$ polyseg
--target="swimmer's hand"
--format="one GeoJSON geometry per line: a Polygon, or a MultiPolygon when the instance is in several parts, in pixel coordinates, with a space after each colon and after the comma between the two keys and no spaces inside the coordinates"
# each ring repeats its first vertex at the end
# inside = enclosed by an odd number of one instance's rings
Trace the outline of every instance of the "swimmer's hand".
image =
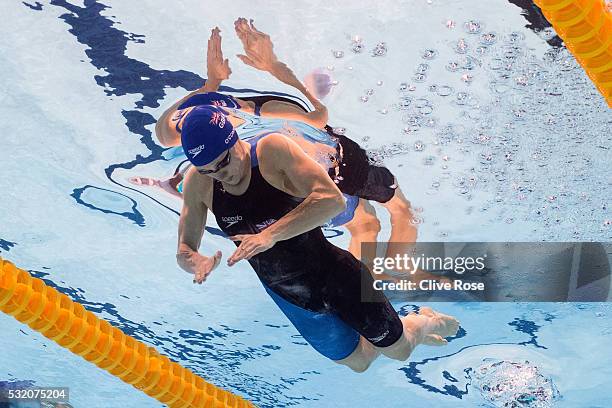
{"type": "Polygon", "coordinates": [[[279,61],[273,51],[273,45],[268,34],[262,32],[255,28],[252,18],[249,22],[244,18],[239,18],[234,22],[236,33],[243,44],[246,55],[239,54],[236,56],[246,64],[262,71],[270,72],[279,61]]]}
{"type": "Polygon", "coordinates": [[[208,79],[217,80],[221,81],[229,78],[232,72],[229,66],[229,59],[223,59],[223,54],[221,48],[221,42],[220,29],[216,26],[212,31],[208,41],[207,56],[207,75],[208,79]]]}
{"type": "Polygon", "coordinates": [[[401,319],[405,329],[409,332],[415,335],[418,343],[433,346],[442,346],[448,344],[448,341],[444,338],[456,335],[460,324],[454,317],[433,311],[430,307],[421,307],[418,314],[412,313],[406,316],[401,319]]]}
{"type": "Polygon", "coordinates": [[[200,254],[195,251],[189,251],[188,253],[184,252],[177,254],[177,259],[179,266],[187,272],[194,275],[193,282],[194,283],[202,284],[214,269],[219,265],[222,255],[221,251],[217,251],[212,257],[207,257],[200,254]]]}
{"type": "Polygon", "coordinates": [[[245,259],[249,259],[254,256],[269,249],[274,246],[276,242],[273,239],[271,235],[264,230],[257,234],[240,234],[229,237],[233,241],[241,241],[241,243],[233,254],[229,257],[227,262],[228,266],[232,266],[241,260],[245,259]]]}

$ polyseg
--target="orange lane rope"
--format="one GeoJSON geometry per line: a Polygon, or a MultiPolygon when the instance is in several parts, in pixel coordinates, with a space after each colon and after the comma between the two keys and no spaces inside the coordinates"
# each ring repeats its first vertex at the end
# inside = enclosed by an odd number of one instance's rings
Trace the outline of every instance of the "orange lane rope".
{"type": "Polygon", "coordinates": [[[161,355],[153,348],[127,335],[86,309],[78,303],[11,263],[0,258],[0,310],[10,315],[60,345],[161,402],[172,408],[212,408],[233,407],[238,408],[255,407],[252,403],[209,383],[189,370],[161,355]]]}
{"type": "Polygon", "coordinates": [[[557,33],[563,40],[567,48],[575,57],[604,97],[610,108],[612,108],[612,7],[603,0],[534,0],[557,33]]]}

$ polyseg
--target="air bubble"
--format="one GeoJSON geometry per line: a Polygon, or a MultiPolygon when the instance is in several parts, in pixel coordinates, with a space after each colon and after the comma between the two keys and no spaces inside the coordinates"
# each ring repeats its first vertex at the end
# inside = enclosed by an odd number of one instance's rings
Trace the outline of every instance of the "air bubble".
{"type": "Polygon", "coordinates": [[[445,67],[446,69],[447,70],[451,72],[456,72],[458,69],[459,71],[460,66],[459,62],[455,61],[449,61],[445,67]]]}
{"type": "Polygon", "coordinates": [[[427,79],[427,75],[426,74],[422,74],[418,73],[419,74],[415,74],[412,79],[416,82],[418,83],[422,83],[423,82],[427,79]]]}
{"type": "Polygon", "coordinates": [[[429,69],[430,68],[428,64],[422,63],[423,64],[419,64],[415,69],[415,73],[425,74],[429,69]]]}
{"type": "Polygon", "coordinates": [[[427,49],[423,51],[421,55],[422,58],[427,60],[431,60],[435,59],[438,53],[436,50],[432,49],[427,49]]]}
{"type": "Polygon", "coordinates": [[[482,28],[482,26],[480,22],[473,20],[471,20],[464,23],[464,29],[466,33],[473,34],[477,34],[481,32],[482,28]]]}
{"type": "Polygon", "coordinates": [[[465,39],[462,38],[457,41],[453,47],[456,53],[463,54],[467,53],[469,46],[465,39]]]}
{"type": "Polygon", "coordinates": [[[481,35],[480,39],[480,43],[483,45],[489,46],[495,44],[497,41],[497,34],[494,32],[489,32],[481,35]]]}
{"type": "Polygon", "coordinates": [[[451,95],[453,91],[453,88],[449,86],[445,85],[442,85],[437,88],[437,93],[438,95],[443,97],[451,95]]]}

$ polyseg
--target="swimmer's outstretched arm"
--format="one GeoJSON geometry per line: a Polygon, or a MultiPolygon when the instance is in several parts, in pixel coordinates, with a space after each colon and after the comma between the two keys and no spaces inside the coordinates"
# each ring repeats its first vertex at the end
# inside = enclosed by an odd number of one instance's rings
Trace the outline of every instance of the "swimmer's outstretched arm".
{"type": "Polygon", "coordinates": [[[175,125],[169,124],[171,115],[175,112],[178,106],[186,100],[196,94],[217,91],[223,80],[228,79],[232,72],[230,68],[228,59],[224,59],[221,48],[221,37],[219,28],[215,26],[208,41],[207,54],[207,79],[204,85],[196,90],[191,92],[179,100],[166,110],[165,110],[156,123],[155,130],[156,136],[161,144],[165,147],[175,146],[180,144],[180,140],[177,140],[177,134],[169,130],[175,125]]]}
{"type": "Polygon", "coordinates": [[[176,256],[177,262],[180,267],[187,272],[194,274],[193,282],[200,284],[204,282],[209,274],[216,268],[220,261],[222,255],[221,251],[216,251],[215,256],[209,257],[201,255],[198,251],[205,228],[208,208],[203,197],[210,195],[212,187],[211,179],[207,177],[199,177],[193,168],[188,171],[185,178],[183,194],[184,194],[184,199],[179,222],[177,255],[176,256]]]}
{"type": "Polygon", "coordinates": [[[275,116],[284,118],[304,121],[317,128],[323,128],[327,124],[328,118],[328,112],[326,107],[314,96],[306,88],[287,65],[279,61],[273,51],[273,45],[268,34],[262,32],[255,28],[251,19],[249,23],[245,18],[239,18],[234,23],[236,32],[243,44],[246,55],[237,55],[244,63],[260,70],[268,72],[280,81],[297,89],[310,101],[315,110],[307,113],[275,111],[270,113],[275,116]]]}
{"type": "Polygon", "coordinates": [[[272,247],[278,242],[289,239],[320,226],[341,212],[345,210],[346,206],[343,195],[324,169],[304,152],[296,143],[285,136],[280,134],[270,134],[258,142],[257,153],[259,161],[259,168],[264,179],[277,188],[292,196],[305,198],[298,206],[283,216],[269,227],[257,234],[241,234],[229,238],[235,241],[242,241],[237,249],[228,259],[229,267],[243,259],[247,259],[272,247]]]}

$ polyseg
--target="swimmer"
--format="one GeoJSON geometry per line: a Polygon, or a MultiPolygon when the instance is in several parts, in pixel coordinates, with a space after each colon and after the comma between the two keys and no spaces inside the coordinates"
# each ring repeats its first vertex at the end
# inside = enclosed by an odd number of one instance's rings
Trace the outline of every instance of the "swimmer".
{"type": "MultiPolygon", "coordinates": [[[[239,110],[243,112],[264,117],[300,121],[326,132],[336,140],[338,154],[334,167],[329,170],[331,176],[337,181],[339,189],[345,194],[359,198],[357,206],[345,225],[351,234],[349,251],[361,259],[362,242],[376,242],[381,226],[374,207],[369,201],[379,202],[390,213],[391,231],[386,256],[391,257],[407,252],[417,237],[416,218],[413,213],[410,202],[405,198],[392,173],[387,168],[372,165],[365,151],[355,142],[343,135],[335,134],[327,124],[327,109],[295,76],[287,66],[278,60],[272,49],[273,45],[268,35],[261,32],[242,18],[235,21],[235,29],[245,48],[246,55],[238,55],[242,61],[255,68],[269,73],[282,82],[295,88],[305,95],[315,108],[309,113],[301,106],[288,98],[265,96],[239,99],[216,92],[223,80],[228,79],[231,73],[228,60],[223,58],[219,28],[213,29],[208,44],[207,58],[208,78],[204,86],[178,101],[163,113],[156,124],[155,131],[160,143],[165,146],[179,146],[181,121],[187,108],[204,104],[210,104],[239,110]]],[[[364,254],[364,258],[372,260],[376,254],[364,254]]],[[[437,277],[422,273],[419,279],[437,277]]],[[[383,274],[378,278],[391,278],[383,274]]]]}
{"type": "Polygon", "coordinates": [[[270,296],[308,343],[324,356],[357,372],[364,372],[379,355],[405,362],[417,345],[445,345],[448,337],[456,334],[460,323],[452,317],[424,308],[418,313],[400,318],[382,292],[373,289],[373,279],[366,266],[349,252],[335,246],[325,239],[320,226],[346,208],[342,194],[325,170],[288,137],[274,132],[245,141],[239,139],[226,111],[219,107],[203,105],[191,108],[183,119],[181,134],[182,147],[193,166],[186,173],[183,187],[184,199],[179,222],[177,260],[178,266],[193,275],[193,283],[202,284],[221,261],[223,255],[219,250],[209,257],[198,253],[205,230],[208,209],[212,212],[219,226],[238,247],[226,260],[229,268],[244,260],[248,261],[270,296]]]}

